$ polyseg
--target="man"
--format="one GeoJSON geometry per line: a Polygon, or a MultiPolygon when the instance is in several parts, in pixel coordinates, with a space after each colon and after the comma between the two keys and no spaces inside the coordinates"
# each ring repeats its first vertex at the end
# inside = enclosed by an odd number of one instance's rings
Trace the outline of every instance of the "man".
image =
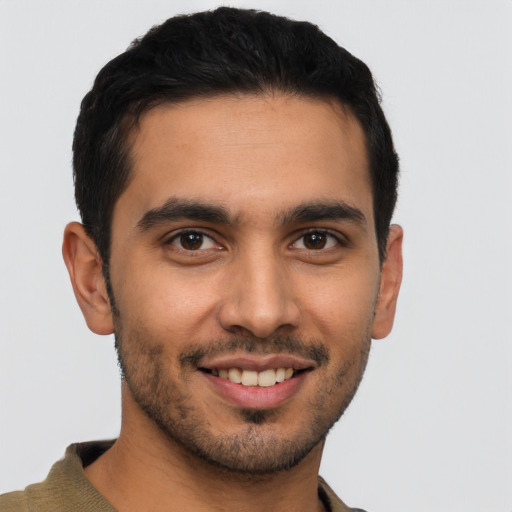
{"type": "Polygon", "coordinates": [[[0,497],[0,511],[147,510],[345,511],[350,510],[317,475],[326,434],[350,403],[364,371],[372,338],[384,338],[391,330],[401,278],[401,228],[390,225],[396,199],[398,161],[369,69],[313,26],[259,12],[222,8],[215,11],[173,18],[155,28],[104,67],[82,103],[73,145],[76,200],[83,221],[66,226],[62,250],[77,300],[91,331],[102,335],[114,332],[122,375],[122,425],[118,440],[71,445],[43,483],[0,497]]]}

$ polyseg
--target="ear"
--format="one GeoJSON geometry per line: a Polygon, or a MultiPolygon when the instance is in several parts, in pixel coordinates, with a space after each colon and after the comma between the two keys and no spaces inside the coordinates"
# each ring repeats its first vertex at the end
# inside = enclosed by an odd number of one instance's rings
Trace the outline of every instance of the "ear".
{"type": "Polygon", "coordinates": [[[85,231],[84,227],[79,222],[72,222],[65,227],[62,251],[64,260],[69,273],[75,296],[90,330],[97,334],[110,334],[114,331],[112,315],[104,278],[102,272],[102,262],[95,244],[85,231]]]}
{"type": "Polygon", "coordinates": [[[397,300],[402,278],[403,263],[402,260],[402,249],[403,231],[401,227],[397,225],[391,225],[388,237],[386,258],[382,265],[379,293],[377,301],[372,333],[372,338],[379,339],[386,337],[391,331],[393,324],[395,313],[397,300]]]}

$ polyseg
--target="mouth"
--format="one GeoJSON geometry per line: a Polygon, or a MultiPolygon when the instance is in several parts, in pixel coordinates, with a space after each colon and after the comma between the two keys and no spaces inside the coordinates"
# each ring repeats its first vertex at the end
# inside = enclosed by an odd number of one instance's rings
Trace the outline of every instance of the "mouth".
{"type": "Polygon", "coordinates": [[[309,370],[309,368],[297,369],[290,367],[267,368],[262,370],[250,369],[245,369],[240,367],[220,368],[203,368],[198,370],[219,378],[230,381],[232,383],[248,387],[257,387],[266,388],[278,385],[295,377],[301,373],[309,370]]]}
{"type": "Polygon", "coordinates": [[[233,405],[246,409],[273,409],[283,404],[298,394],[307,380],[307,376],[313,372],[318,366],[313,360],[294,355],[280,354],[265,355],[245,354],[232,355],[226,354],[221,356],[203,359],[196,367],[198,371],[216,394],[233,405]]]}

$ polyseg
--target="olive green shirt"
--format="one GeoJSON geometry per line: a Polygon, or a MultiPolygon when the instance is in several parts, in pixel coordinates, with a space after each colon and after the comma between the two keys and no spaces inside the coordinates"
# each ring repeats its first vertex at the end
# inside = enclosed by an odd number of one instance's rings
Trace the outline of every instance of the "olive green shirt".
{"type": "MultiPolygon", "coordinates": [[[[83,468],[93,462],[112,445],[114,441],[103,441],[74,444],[68,447],[64,458],[54,464],[45,480],[41,483],[30,485],[23,491],[17,491],[5,494],[0,496],[0,512],[116,512],[112,506],[95,488],[86,477],[83,468]]],[[[365,512],[358,509],[353,509],[348,507],[336,496],[323,479],[319,478],[319,496],[328,512],[365,512]]]]}

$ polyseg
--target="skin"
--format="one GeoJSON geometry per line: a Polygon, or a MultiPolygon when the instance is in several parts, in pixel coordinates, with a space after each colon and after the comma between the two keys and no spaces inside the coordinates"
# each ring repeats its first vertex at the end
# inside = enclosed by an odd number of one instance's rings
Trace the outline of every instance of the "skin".
{"type": "Polygon", "coordinates": [[[93,484],[121,512],[136,510],[323,510],[317,494],[317,478],[325,434],[350,402],[364,372],[371,338],[384,338],[391,330],[401,278],[401,228],[391,226],[386,260],[380,265],[374,226],[371,187],[363,132],[354,117],[336,101],[278,95],[228,96],[186,102],[177,106],[160,106],[144,115],[132,140],[133,178],[114,206],[110,276],[117,314],[112,313],[96,248],[77,222],[66,227],[63,251],[76,295],[89,327],[99,335],[115,331],[125,377],[122,390],[123,412],[121,433],[113,448],[84,470],[93,484]],[[203,369],[235,364],[266,367],[274,357],[289,357],[303,369],[297,385],[280,401],[270,393],[270,401],[253,397],[245,408],[232,401],[203,369]],[[220,208],[225,217],[198,218],[188,213],[177,217],[175,205],[190,204],[220,208]],[[332,205],[343,205],[343,215],[333,215],[332,205]],[[288,455],[295,450],[293,463],[288,455]]]}

